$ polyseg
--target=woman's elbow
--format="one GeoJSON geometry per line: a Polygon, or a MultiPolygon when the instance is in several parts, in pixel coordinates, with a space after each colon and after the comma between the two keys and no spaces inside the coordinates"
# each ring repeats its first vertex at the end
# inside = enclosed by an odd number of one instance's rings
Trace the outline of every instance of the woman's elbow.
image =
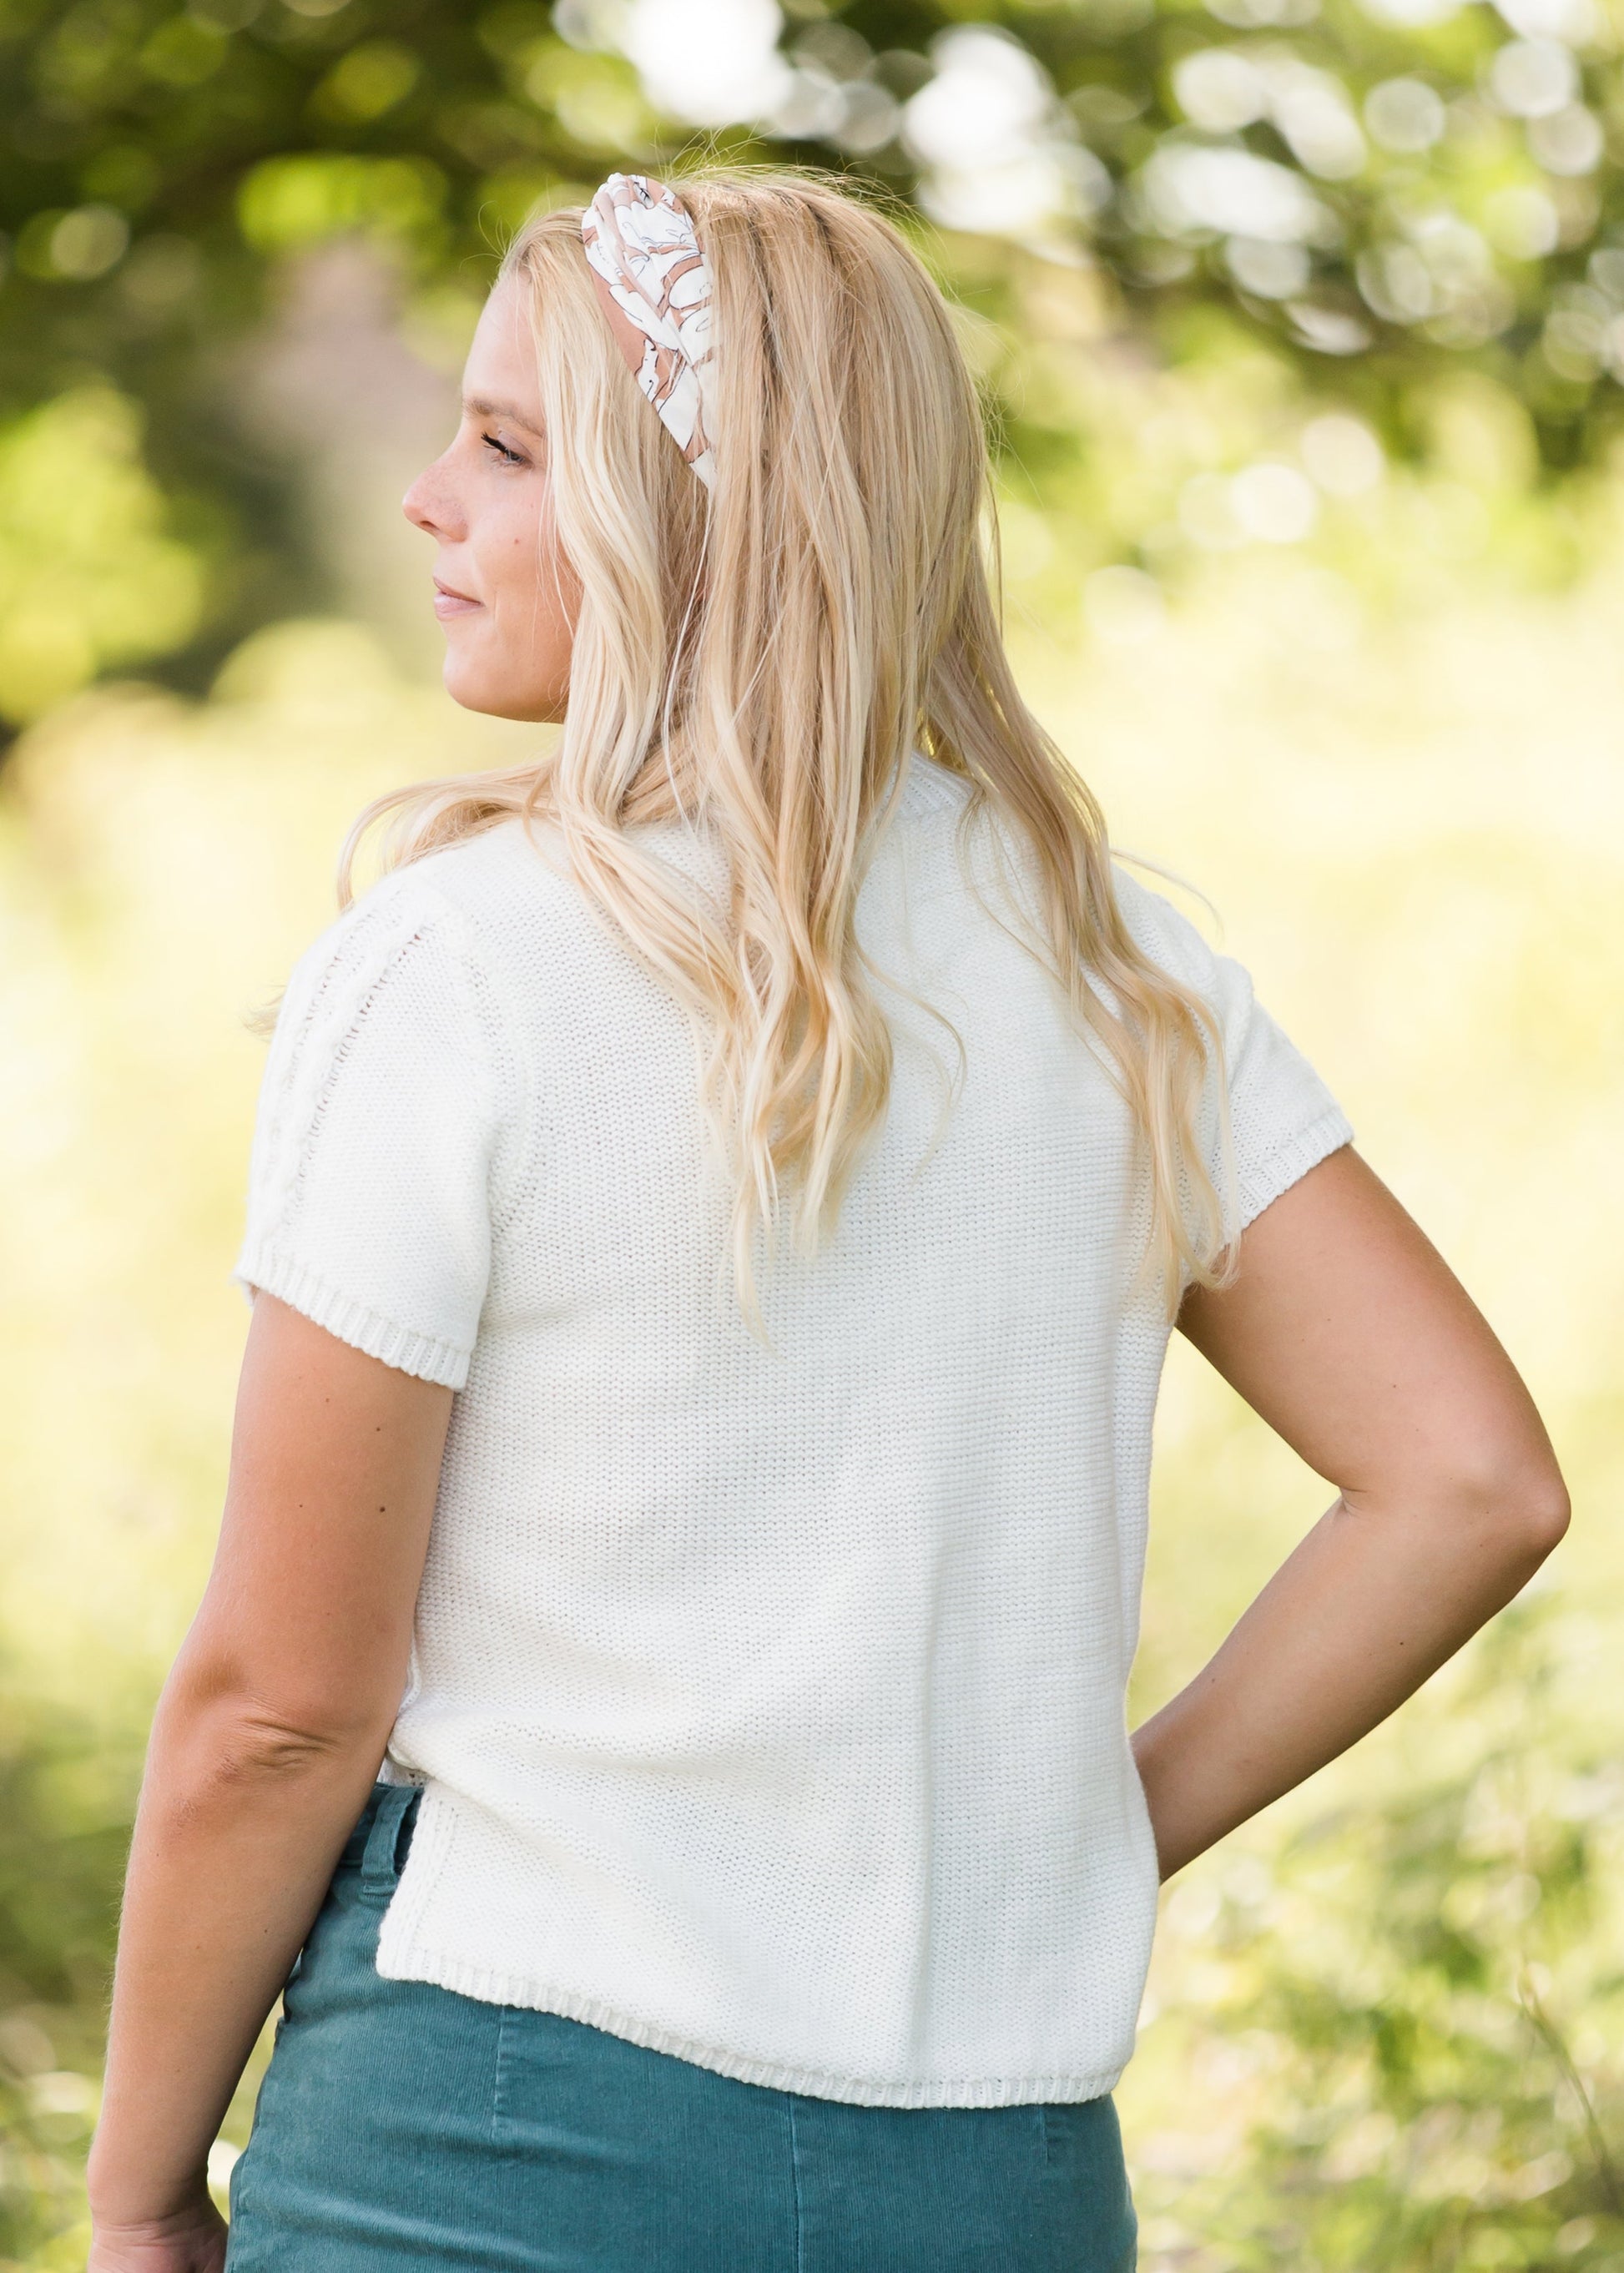
{"type": "Polygon", "coordinates": [[[389,1732],[374,1719],[305,1710],[282,1711],[244,1700],[229,1712],[218,1715],[210,1732],[212,1751],[218,1760],[222,1778],[276,1784],[318,1774],[335,1763],[347,1766],[360,1752],[380,1754],[389,1732]]]}
{"type": "Polygon", "coordinates": [[[1570,1497],[1560,1471],[1553,1461],[1537,1480],[1530,1480],[1519,1499],[1519,1518],[1526,1531],[1530,1547],[1541,1563],[1562,1540],[1569,1526],[1572,1512],[1570,1497]]]}
{"type": "Polygon", "coordinates": [[[1423,1462],[1407,1462],[1380,1482],[1372,1477],[1342,1490],[1342,1504],[1354,1516],[1380,1513],[1408,1532],[1421,1528],[1454,1557],[1486,1571],[1492,1565],[1501,1572],[1512,1592],[1524,1584],[1560,1542],[1570,1522],[1570,1501],[1560,1470],[1549,1452],[1517,1447],[1500,1452],[1480,1443],[1455,1452],[1436,1453],[1423,1462]]]}
{"type": "Polygon", "coordinates": [[[154,1733],[186,1785],[222,1792],[242,1788],[261,1790],[319,1781],[333,1771],[346,1776],[362,1753],[380,1760],[395,1715],[380,1703],[355,1694],[327,1696],[301,1688],[273,1695],[193,1666],[178,1671],[161,1706],[154,1733]]]}
{"type": "Polygon", "coordinates": [[[1444,1492],[1444,1505],[1465,1534],[1526,1577],[1538,1568],[1563,1538],[1571,1519],[1571,1502],[1559,1467],[1548,1453],[1467,1461],[1444,1492]]]}

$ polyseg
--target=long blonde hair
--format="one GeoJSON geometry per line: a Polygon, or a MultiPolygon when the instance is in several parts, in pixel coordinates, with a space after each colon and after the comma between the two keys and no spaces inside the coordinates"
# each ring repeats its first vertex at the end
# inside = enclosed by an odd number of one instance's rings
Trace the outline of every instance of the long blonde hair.
{"type": "Polygon", "coordinates": [[[375,801],[356,821],[340,863],[341,904],[360,837],[386,814],[385,865],[397,866],[517,813],[551,820],[583,888],[709,1032],[702,1102],[735,1180],[731,1258],[741,1302],[759,1328],[752,1252],[792,1193],[796,1244],[812,1252],[887,1109],[891,1041],[853,933],[859,887],[915,748],[968,783],[967,822],[990,806],[1034,855],[1044,935],[1037,943],[1132,1110],[1148,1164],[1152,1213],[1145,1263],[1174,1308],[1182,1274],[1214,1285],[1233,1264],[1221,1204],[1197,1138],[1203,1080],[1222,1044],[1205,1004],[1141,952],[1118,909],[1100,807],[1020,700],[1004,648],[981,544],[983,521],[996,531],[982,411],[943,297],[898,227],[827,181],[798,174],[710,168],[679,182],[713,273],[718,358],[715,491],[707,494],[635,386],[599,310],[582,251],[579,209],[533,216],[511,241],[500,270],[529,303],[558,544],[580,583],[567,716],[557,746],[531,765],[410,785],[375,801]],[[732,883],[725,920],[627,832],[627,822],[702,812],[720,833],[732,883]]]}

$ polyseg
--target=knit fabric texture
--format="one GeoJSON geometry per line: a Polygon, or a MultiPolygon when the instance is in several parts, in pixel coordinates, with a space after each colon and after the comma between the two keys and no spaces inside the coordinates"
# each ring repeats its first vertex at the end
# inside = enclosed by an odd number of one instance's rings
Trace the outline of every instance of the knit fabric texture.
{"type": "MultiPolygon", "coordinates": [[[[404,1696],[384,1774],[425,1786],[417,1833],[379,1943],[380,1973],[570,2017],[748,2082],[857,2104],[964,2107],[1086,2099],[1110,2090],[1131,2052],[1157,1905],[1157,1863],[1124,1716],[1144,1562],[1153,1412],[1169,1334],[1156,1295],[1131,1284],[1148,1221],[1148,1175],[1127,1107],[1052,979],[1020,941],[1036,907],[1029,857],[951,774],[916,756],[858,910],[896,1044],[889,1114],[819,1255],[761,1250],[764,1345],[740,1315],[726,1255],[731,1188],[703,1131],[693,1019],[572,882],[553,831],[509,820],[385,876],[299,960],[278,1015],[253,1141],[246,1237],[235,1272],[382,1362],[456,1391],[404,1696]]],[[[1117,870],[1124,913],[1140,944],[1213,1005],[1225,1037],[1237,1220],[1244,1224],[1352,1134],[1335,1099],[1227,959],[1164,897],[1117,870]]],[[[704,827],[671,821],[639,831],[697,890],[720,891],[719,851],[704,827]]],[[[1202,1103],[1211,1167],[1222,1174],[1216,1081],[1202,1103]]]]}

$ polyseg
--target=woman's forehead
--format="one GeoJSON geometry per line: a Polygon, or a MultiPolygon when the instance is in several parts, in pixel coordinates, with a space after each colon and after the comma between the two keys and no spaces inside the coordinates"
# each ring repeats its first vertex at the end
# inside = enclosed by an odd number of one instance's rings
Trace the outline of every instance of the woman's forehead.
{"type": "Polygon", "coordinates": [[[492,289],[478,319],[464,367],[464,397],[472,405],[476,397],[487,405],[499,404],[533,424],[539,410],[532,354],[529,353],[528,327],[522,299],[506,279],[492,289]]]}

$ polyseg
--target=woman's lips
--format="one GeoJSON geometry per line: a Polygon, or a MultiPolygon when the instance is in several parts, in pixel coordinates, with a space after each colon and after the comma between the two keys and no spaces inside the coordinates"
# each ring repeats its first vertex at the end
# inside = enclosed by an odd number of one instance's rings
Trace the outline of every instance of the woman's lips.
{"type": "Polygon", "coordinates": [[[477,610],[482,604],[468,596],[445,586],[436,579],[433,611],[437,618],[442,619],[465,614],[477,610]]]}

